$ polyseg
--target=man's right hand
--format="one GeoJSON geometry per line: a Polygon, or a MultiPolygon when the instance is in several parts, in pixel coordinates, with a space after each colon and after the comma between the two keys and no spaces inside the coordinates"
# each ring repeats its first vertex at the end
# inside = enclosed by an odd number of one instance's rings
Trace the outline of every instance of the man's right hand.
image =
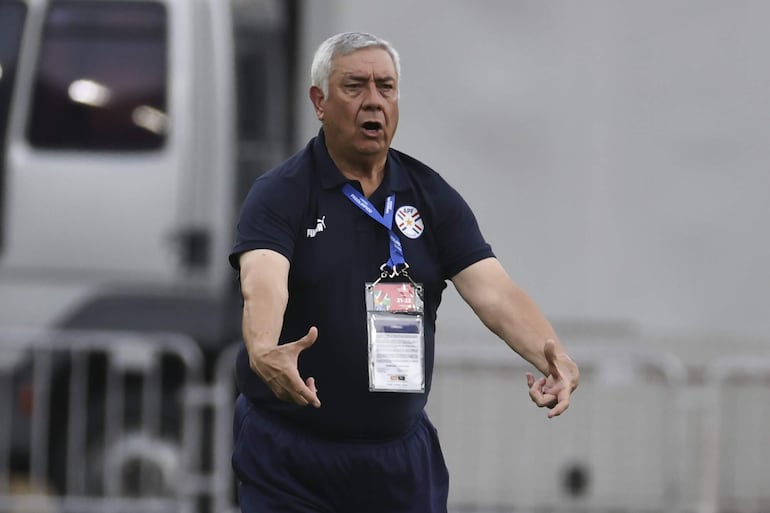
{"type": "Polygon", "coordinates": [[[317,394],[314,377],[310,377],[304,382],[298,372],[298,358],[300,353],[314,344],[318,335],[318,329],[313,325],[305,336],[296,341],[272,347],[266,351],[256,354],[256,351],[250,351],[250,367],[269,387],[278,399],[303,406],[310,405],[319,408],[321,404],[317,394]]]}

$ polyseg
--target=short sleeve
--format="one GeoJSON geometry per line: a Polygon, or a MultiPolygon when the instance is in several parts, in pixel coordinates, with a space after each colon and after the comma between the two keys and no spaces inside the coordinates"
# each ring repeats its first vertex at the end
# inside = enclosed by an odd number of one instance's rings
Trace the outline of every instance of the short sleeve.
{"type": "Polygon", "coordinates": [[[236,230],[236,240],[229,258],[232,268],[239,269],[239,258],[242,253],[257,249],[269,249],[277,252],[292,260],[296,238],[299,232],[307,198],[307,190],[298,183],[285,177],[267,174],[257,179],[252,186],[242,206],[236,230]]]}
{"type": "Polygon", "coordinates": [[[442,279],[450,279],[469,266],[483,259],[495,256],[492,249],[483,236],[475,216],[470,207],[458,192],[443,180],[435,198],[435,213],[434,228],[441,264],[442,279]]]}

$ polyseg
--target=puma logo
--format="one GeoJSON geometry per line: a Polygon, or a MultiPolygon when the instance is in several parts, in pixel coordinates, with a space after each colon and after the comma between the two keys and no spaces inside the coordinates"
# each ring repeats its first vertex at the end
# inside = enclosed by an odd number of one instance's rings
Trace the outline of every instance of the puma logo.
{"type": "Polygon", "coordinates": [[[325,215],[321,218],[317,219],[317,223],[315,227],[307,229],[307,238],[313,238],[319,233],[325,230],[326,227],[325,222],[325,215]]]}

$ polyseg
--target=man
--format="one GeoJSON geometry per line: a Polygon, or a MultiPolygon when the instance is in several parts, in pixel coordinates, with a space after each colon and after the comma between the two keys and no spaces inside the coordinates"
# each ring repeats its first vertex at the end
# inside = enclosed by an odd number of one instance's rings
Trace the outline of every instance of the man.
{"type": "Polygon", "coordinates": [[[435,431],[424,411],[432,376],[436,311],[448,279],[487,327],[545,375],[539,379],[527,374],[530,396],[537,405],[549,407],[549,418],[563,413],[578,382],[578,371],[540,310],[509,278],[483,238],[468,204],[437,173],[414,159],[389,147],[398,125],[399,55],[388,43],[367,33],[342,33],[328,39],[318,48],[312,65],[310,98],[323,128],[307,147],[257,180],[244,203],[230,262],[241,272],[244,347],[238,357],[236,376],[241,394],[236,403],[233,467],[240,481],[239,498],[243,512],[343,512],[422,513],[447,512],[448,475],[435,431]]]}

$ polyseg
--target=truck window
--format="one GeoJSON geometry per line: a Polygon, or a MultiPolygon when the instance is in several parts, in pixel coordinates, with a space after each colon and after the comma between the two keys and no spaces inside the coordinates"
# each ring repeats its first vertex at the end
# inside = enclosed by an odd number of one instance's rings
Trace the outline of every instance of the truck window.
{"type": "Polygon", "coordinates": [[[145,151],[163,147],[168,126],[166,93],[167,85],[167,15],[163,5],[149,1],[124,1],[97,2],[78,0],[61,0],[51,4],[46,14],[40,53],[34,85],[28,132],[29,141],[33,146],[46,149],[110,151],[145,151]]]}
{"type": "Polygon", "coordinates": [[[9,117],[11,99],[22,32],[26,14],[26,5],[19,1],[13,0],[8,2],[0,2],[0,250],[2,250],[4,220],[3,220],[5,193],[5,152],[7,125],[9,117]]]}
{"type": "Polygon", "coordinates": [[[293,100],[292,85],[295,79],[295,70],[298,15],[298,3],[294,0],[238,0],[234,5],[234,29],[237,96],[238,166],[235,204],[241,204],[254,179],[289,155],[293,133],[293,100]]]}

